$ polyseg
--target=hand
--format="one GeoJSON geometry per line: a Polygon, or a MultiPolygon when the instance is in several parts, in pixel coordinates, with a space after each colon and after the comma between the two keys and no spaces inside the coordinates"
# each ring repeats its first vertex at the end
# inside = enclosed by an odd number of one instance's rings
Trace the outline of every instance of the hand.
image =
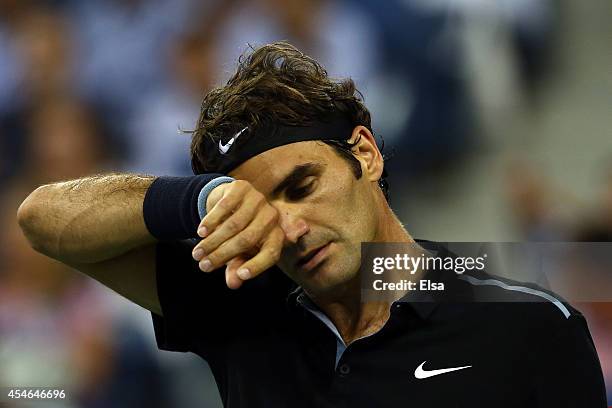
{"type": "Polygon", "coordinates": [[[247,180],[236,180],[230,183],[222,184],[212,190],[207,199],[207,214],[202,220],[198,228],[198,235],[204,238],[193,248],[193,258],[198,261],[201,271],[210,272],[226,264],[226,282],[229,288],[235,289],[241,286],[243,281],[255,277],[275,264],[279,260],[286,236],[280,226],[278,211],[265,199],[264,195],[254,188],[247,180]]]}

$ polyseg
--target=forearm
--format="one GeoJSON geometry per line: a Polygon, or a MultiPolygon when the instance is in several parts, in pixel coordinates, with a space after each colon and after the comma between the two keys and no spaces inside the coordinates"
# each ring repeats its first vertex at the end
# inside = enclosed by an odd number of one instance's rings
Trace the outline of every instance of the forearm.
{"type": "Polygon", "coordinates": [[[156,242],[155,238],[148,232],[144,221],[142,208],[145,195],[155,177],[130,174],[106,174],[41,186],[29,195],[19,208],[18,215],[19,224],[34,249],[46,255],[67,263],[94,263],[113,258],[136,248],[156,242]]]}

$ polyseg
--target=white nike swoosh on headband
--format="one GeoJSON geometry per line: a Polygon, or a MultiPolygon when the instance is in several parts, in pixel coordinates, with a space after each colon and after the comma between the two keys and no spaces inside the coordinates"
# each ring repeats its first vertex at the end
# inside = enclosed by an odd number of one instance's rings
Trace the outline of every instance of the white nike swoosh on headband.
{"type": "Polygon", "coordinates": [[[473,367],[471,366],[466,366],[450,368],[441,369],[433,370],[424,370],[423,367],[427,361],[425,361],[415,369],[414,376],[418,379],[423,379],[431,377],[438,375],[447,373],[473,367]]]}
{"type": "Polygon", "coordinates": [[[246,126],[230,139],[226,144],[222,144],[220,140],[219,141],[219,149],[220,153],[225,154],[227,153],[234,142],[244,131],[248,129],[248,126],[246,126]]]}

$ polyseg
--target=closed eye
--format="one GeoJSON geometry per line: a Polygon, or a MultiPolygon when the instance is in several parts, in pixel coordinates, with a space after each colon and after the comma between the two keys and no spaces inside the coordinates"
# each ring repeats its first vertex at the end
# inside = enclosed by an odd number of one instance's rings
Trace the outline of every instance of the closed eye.
{"type": "Polygon", "coordinates": [[[314,179],[313,181],[297,188],[291,188],[286,191],[286,196],[291,200],[297,200],[305,197],[312,193],[312,192],[316,183],[314,179]]]}

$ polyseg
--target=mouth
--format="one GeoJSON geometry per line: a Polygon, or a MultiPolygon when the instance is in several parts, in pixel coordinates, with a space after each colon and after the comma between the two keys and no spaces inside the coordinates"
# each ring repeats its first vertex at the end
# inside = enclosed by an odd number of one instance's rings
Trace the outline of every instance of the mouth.
{"type": "Polygon", "coordinates": [[[324,245],[316,248],[312,250],[301,256],[296,264],[297,268],[304,271],[308,271],[312,269],[322,261],[326,254],[331,243],[328,243],[324,245]]]}

